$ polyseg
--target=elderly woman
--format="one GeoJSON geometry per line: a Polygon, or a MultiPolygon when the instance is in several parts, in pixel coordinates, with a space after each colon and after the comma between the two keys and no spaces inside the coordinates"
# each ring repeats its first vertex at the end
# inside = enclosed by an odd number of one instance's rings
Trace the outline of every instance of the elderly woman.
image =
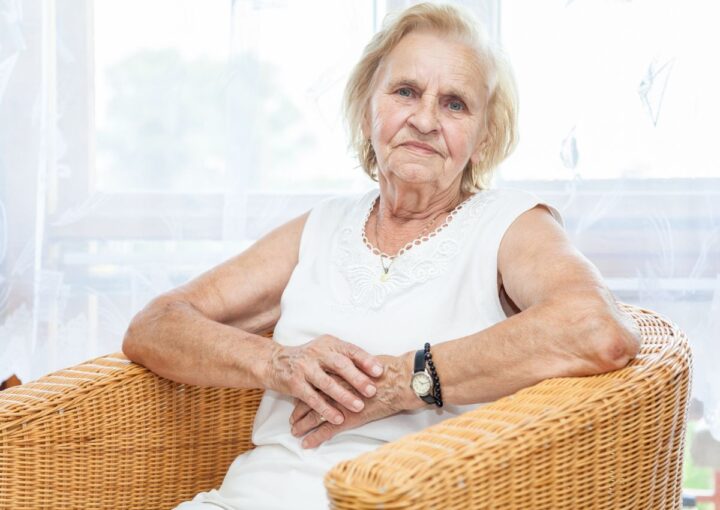
{"type": "Polygon", "coordinates": [[[129,357],[168,379],[195,385],[265,389],[251,436],[258,447],[234,460],[220,489],[201,493],[177,509],[327,508],[322,476],[335,464],[551,377],[591,375],[623,367],[636,354],[640,342],[629,320],[618,311],[597,270],[567,241],[558,212],[529,193],[511,189],[488,190],[489,173],[512,150],[515,140],[516,99],[510,69],[480,35],[468,17],[453,7],[421,4],[388,19],[366,48],[346,87],[345,105],[352,138],[366,172],[379,186],[359,196],[330,198],[266,235],[247,250],[183,286],[154,299],[131,323],[122,348],[129,357]],[[274,329],[272,340],[261,335],[274,329]]]}

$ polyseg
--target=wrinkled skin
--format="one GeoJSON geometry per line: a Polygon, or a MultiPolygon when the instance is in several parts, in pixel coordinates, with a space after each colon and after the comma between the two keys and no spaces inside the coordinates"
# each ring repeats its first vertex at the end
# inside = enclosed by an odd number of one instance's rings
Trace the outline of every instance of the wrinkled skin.
{"type": "MultiPolygon", "coordinates": [[[[385,372],[377,381],[377,392],[375,396],[370,398],[364,398],[355,393],[358,398],[363,398],[364,402],[363,410],[356,412],[343,411],[345,417],[340,425],[321,420],[321,416],[305,402],[298,400],[290,418],[293,436],[301,437],[307,434],[302,443],[303,448],[313,448],[330,439],[342,431],[356,428],[369,422],[381,419],[395,414],[408,408],[422,406],[422,402],[412,396],[408,399],[409,386],[402,382],[409,378],[403,369],[403,360],[397,357],[389,356],[378,356],[385,367],[385,372]]],[[[332,376],[337,383],[349,391],[353,391],[349,384],[336,376],[332,376]]]]}
{"type": "Polygon", "coordinates": [[[383,368],[377,357],[372,356],[354,344],[343,341],[331,335],[322,335],[301,346],[278,346],[273,353],[266,369],[268,373],[268,388],[281,393],[290,395],[306,403],[307,406],[331,423],[340,424],[350,412],[358,412],[364,409],[365,404],[360,396],[371,398],[378,392],[372,377],[379,377],[383,372],[383,368]]]}

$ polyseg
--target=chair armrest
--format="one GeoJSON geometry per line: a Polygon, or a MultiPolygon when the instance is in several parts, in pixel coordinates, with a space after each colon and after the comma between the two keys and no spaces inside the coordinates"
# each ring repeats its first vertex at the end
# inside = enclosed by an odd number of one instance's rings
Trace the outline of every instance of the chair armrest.
{"type": "Polygon", "coordinates": [[[680,508],[683,451],[692,358],[686,337],[675,326],[650,311],[621,305],[640,327],[643,343],[639,354],[626,368],[597,376],[550,379],[479,408],[383,446],[374,451],[336,465],[324,478],[333,509],[369,509],[373,508],[547,510],[570,508],[594,509],[627,508],[662,510],[680,508]]]}
{"type": "Polygon", "coordinates": [[[263,391],[189,386],[168,380],[129,360],[121,353],[115,353],[55,372],[35,381],[0,392],[0,508],[72,508],[165,509],[170,508],[202,491],[219,486],[230,464],[238,454],[252,448],[251,435],[254,416],[263,391]]]}

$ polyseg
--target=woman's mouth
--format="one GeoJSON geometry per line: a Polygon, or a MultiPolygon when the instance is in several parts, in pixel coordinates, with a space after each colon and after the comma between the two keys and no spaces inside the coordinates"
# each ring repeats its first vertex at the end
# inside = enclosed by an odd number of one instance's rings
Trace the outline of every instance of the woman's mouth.
{"type": "Polygon", "coordinates": [[[429,155],[438,153],[435,150],[426,145],[410,142],[409,143],[405,143],[400,146],[403,147],[414,152],[429,155]]]}

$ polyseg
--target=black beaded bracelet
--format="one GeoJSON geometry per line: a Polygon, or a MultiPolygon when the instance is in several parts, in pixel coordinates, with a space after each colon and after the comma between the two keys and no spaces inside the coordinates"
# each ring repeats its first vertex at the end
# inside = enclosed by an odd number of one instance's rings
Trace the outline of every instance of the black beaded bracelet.
{"type": "Polygon", "coordinates": [[[430,350],[430,343],[425,343],[424,350],[425,352],[424,356],[428,366],[433,383],[433,396],[435,403],[436,407],[442,407],[443,405],[441,388],[440,381],[435,368],[430,350]]]}

